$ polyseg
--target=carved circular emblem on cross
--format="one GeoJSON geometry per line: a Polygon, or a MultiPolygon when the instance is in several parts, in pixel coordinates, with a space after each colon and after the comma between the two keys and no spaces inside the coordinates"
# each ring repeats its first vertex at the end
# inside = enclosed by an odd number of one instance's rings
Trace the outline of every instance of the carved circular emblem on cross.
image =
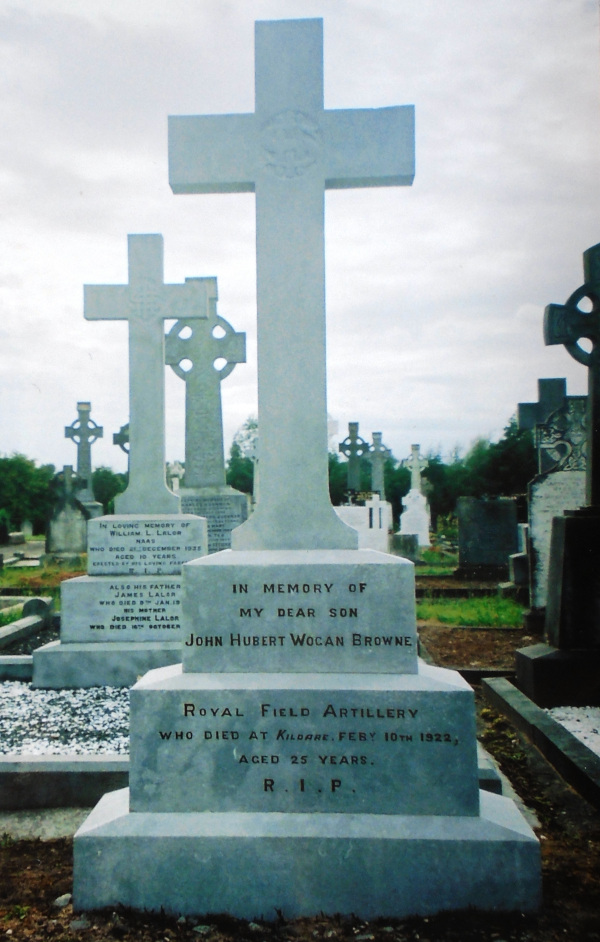
{"type": "Polygon", "coordinates": [[[287,109],[273,116],[262,128],[261,141],[266,166],[282,179],[291,179],[302,176],[308,168],[316,162],[322,151],[321,131],[316,121],[302,111],[287,109]]]}

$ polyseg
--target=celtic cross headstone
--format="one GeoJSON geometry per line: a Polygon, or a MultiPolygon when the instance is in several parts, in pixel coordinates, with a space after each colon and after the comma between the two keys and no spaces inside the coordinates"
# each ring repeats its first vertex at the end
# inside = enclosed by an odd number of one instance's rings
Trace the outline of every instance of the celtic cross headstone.
{"type": "Polygon", "coordinates": [[[125,454],[129,455],[129,423],[126,423],[120,427],[119,432],[113,433],[113,444],[118,446],[125,454]]]}
{"type": "Polygon", "coordinates": [[[178,320],[172,327],[166,337],[166,362],[186,384],[185,431],[185,473],[182,485],[186,487],[225,486],[222,407],[220,384],[233,370],[237,364],[245,362],[245,334],[236,332],[226,320],[218,315],[216,310],[217,294],[216,279],[207,279],[212,285],[207,284],[208,314],[206,319],[178,320]],[[219,369],[215,365],[217,361],[225,362],[219,369]]]}
{"type": "Polygon", "coordinates": [[[378,493],[382,501],[385,500],[385,493],[384,472],[386,459],[390,458],[392,454],[389,448],[382,444],[382,432],[372,432],[372,438],[373,440],[369,450],[368,458],[371,465],[371,492],[378,493]]]}
{"type": "Polygon", "coordinates": [[[88,509],[79,501],[77,493],[84,485],[85,481],[74,472],[72,466],[66,465],[55,477],[52,484],[57,500],[48,528],[45,545],[46,552],[50,557],[67,558],[85,553],[87,522],[90,515],[88,509]]]}
{"type": "Polygon", "coordinates": [[[103,436],[103,428],[98,425],[90,418],[91,408],[91,402],[77,402],[78,418],[69,426],[65,427],[65,437],[73,440],[77,446],[77,475],[84,483],[78,495],[78,499],[85,505],[96,504],[102,510],[101,506],[95,500],[92,488],[91,446],[95,441],[103,436]]]}
{"type": "Polygon", "coordinates": [[[328,485],[325,332],[324,199],[325,189],[410,185],[414,175],[414,114],[412,106],[350,110],[325,110],[323,99],[323,40],[320,19],[256,23],[255,113],[245,114],[171,117],[169,127],[170,184],[175,193],[255,192],[258,326],[258,386],[261,492],[256,511],[234,535],[234,548],[297,549],[357,547],[356,534],[341,522],[331,506],[328,485]]]}
{"type": "Polygon", "coordinates": [[[347,487],[350,492],[360,492],[360,459],[369,455],[370,447],[368,443],[358,435],[359,422],[348,422],[348,435],[339,446],[339,451],[348,459],[347,476],[347,487]]]}
{"type": "Polygon", "coordinates": [[[411,447],[411,455],[407,458],[402,460],[401,464],[410,470],[411,476],[411,490],[415,490],[421,493],[421,472],[428,466],[428,461],[420,456],[420,444],[413,444],[411,447]]]}
{"type": "Polygon", "coordinates": [[[84,289],[84,317],[91,320],[126,320],[129,325],[129,381],[130,385],[129,458],[129,483],[125,492],[117,496],[115,503],[117,514],[178,513],[180,506],[179,498],[167,488],[165,474],[164,321],[169,318],[207,318],[208,292],[204,279],[189,279],[183,284],[163,284],[163,240],[161,235],[128,235],[129,284],[116,286],[86,285],[84,289]]]}
{"type": "MultiPolygon", "coordinates": [[[[571,356],[588,369],[588,380],[585,479],[585,506],[567,510],[552,519],[544,633],[547,644],[521,649],[516,658],[517,682],[524,692],[543,707],[560,703],[579,704],[596,702],[600,669],[600,589],[597,576],[600,566],[600,243],[583,253],[584,283],[571,294],[565,304],[549,304],[544,312],[544,340],[547,345],[563,344],[571,356]]],[[[585,429],[580,417],[578,428],[580,439],[585,429]]],[[[557,441],[564,440],[559,426],[557,441]]]]}
{"type": "Polygon", "coordinates": [[[571,356],[588,369],[587,430],[586,499],[588,506],[600,506],[600,243],[590,248],[583,253],[584,284],[571,294],[564,305],[551,304],[546,307],[544,317],[544,338],[546,345],[563,344],[571,356]],[[589,341],[590,350],[581,345],[582,339],[589,341]]]}

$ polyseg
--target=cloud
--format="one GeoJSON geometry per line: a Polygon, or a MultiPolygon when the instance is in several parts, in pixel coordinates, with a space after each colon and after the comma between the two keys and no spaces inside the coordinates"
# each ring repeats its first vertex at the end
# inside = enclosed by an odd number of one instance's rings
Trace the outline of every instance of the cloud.
{"type": "MultiPolygon", "coordinates": [[[[415,102],[417,174],[412,188],[328,192],[326,200],[327,311],[329,412],[339,421],[341,438],[349,420],[358,420],[365,438],[378,429],[398,458],[408,454],[412,441],[449,450],[480,435],[499,436],[519,401],[535,399],[538,376],[568,376],[570,393],[585,391],[585,371],[561,348],[544,348],[541,331],[542,308],[551,301],[562,302],[581,283],[581,252],[599,240],[597,8],[590,0],[486,3],[397,0],[205,0],[201,3],[125,0],[15,0],[0,3],[0,115],[4,130],[0,145],[0,292],[2,344],[0,348],[0,451],[20,450],[41,461],[72,463],[75,449],[62,438],[80,399],[91,399],[94,419],[105,426],[104,439],[94,446],[94,462],[124,467],[125,457],[111,445],[112,434],[128,417],[126,325],[84,322],[82,314],[82,285],[127,281],[127,232],[162,232],[165,238],[165,278],[176,283],[189,276],[216,275],[219,281],[219,312],[248,337],[248,364],[237,368],[222,386],[227,440],[256,406],[255,213],[252,195],[173,197],[167,181],[167,115],[253,110],[253,19],[324,16],[326,106],[330,108],[382,106],[415,102]]],[[[170,459],[183,457],[183,383],[167,377],[167,452],[170,459]]]]}

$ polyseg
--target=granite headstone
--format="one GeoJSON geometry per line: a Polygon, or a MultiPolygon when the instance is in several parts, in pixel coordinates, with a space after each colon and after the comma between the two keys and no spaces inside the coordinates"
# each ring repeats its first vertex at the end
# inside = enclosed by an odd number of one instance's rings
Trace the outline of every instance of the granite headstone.
{"type": "Polygon", "coordinates": [[[229,548],[231,544],[231,531],[244,522],[248,515],[248,496],[227,485],[225,475],[221,394],[220,384],[230,374],[237,364],[245,362],[245,335],[234,331],[230,324],[218,314],[216,308],[217,298],[215,281],[214,294],[209,292],[207,317],[203,319],[179,320],[172,326],[166,338],[166,361],[186,384],[185,457],[185,470],[182,485],[179,490],[182,511],[206,517],[208,527],[208,547],[210,553],[229,548]]]}

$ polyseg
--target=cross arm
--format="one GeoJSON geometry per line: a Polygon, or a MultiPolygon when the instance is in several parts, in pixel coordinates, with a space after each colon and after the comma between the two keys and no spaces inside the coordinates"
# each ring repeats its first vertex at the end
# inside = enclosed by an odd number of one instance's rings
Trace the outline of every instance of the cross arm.
{"type": "Polygon", "coordinates": [[[175,194],[194,193],[254,192],[256,167],[253,129],[255,121],[254,114],[187,116],[169,116],[169,182],[175,194]]]}
{"type": "Polygon", "coordinates": [[[415,173],[414,106],[408,105],[388,108],[326,111],[323,117],[325,131],[329,142],[326,172],[326,189],[412,185],[415,173]]]}
{"type": "Polygon", "coordinates": [[[129,316],[129,295],[130,289],[128,285],[84,285],[84,318],[90,320],[97,319],[101,320],[112,319],[127,320],[129,316]]]}

